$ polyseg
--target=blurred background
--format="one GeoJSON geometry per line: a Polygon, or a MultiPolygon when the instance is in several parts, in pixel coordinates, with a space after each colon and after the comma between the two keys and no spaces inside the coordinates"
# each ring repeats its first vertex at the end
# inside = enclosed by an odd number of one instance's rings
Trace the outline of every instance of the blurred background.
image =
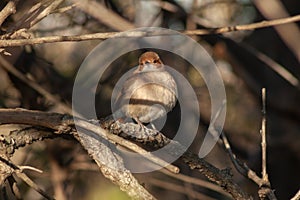
{"type": "MultiPolygon", "coordinates": [[[[276,195],[280,199],[288,199],[295,195],[300,186],[300,83],[300,36],[299,23],[292,23],[283,25],[253,30],[232,32],[218,35],[190,36],[204,47],[214,60],[221,72],[226,89],[227,101],[227,115],[224,129],[236,154],[260,175],[261,167],[260,129],[261,123],[261,87],[267,88],[267,149],[269,178],[276,195]]],[[[20,38],[63,35],[77,35],[102,32],[124,31],[138,27],[156,26],[177,30],[189,30],[205,28],[213,28],[245,24],[297,15],[300,11],[300,0],[271,0],[267,1],[233,0],[107,0],[89,1],[65,0],[52,12],[37,23],[31,24],[37,15],[36,10],[40,11],[51,5],[52,1],[25,0],[17,2],[16,13],[8,17],[0,27],[2,36],[23,28],[27,30],[11,37],[20,38]]],[[[68,111],[60,105],[71,106],[72,86],[78,69],[85,58],[102,40],[91,40],[76,42],[62,42],[5,48],[6,54],[1,54],[0,65],[0,107],[7,108],[21,107],[28,109],[64,113],[68,111]],[[28,82],[35,82],[61,103],[51,101],[31,86],[28,82]]],[[[33,172],[29,174],[42,188],[59,199],[129,199],[126,194],[102,176],[97,167],[78,143],[72,139],[54,139],[34,143],[17,151],[13,158],[15,162],[24,165],[30,165],[43,170],[43,175],[33,172]]],[[[158,199],[231,199],[225,195],[170,176],[157,171],[143,174],[135,174],[139,181],[158,199]]],[[[205,83],[195,68],[182,58],[169,52],[153,49],[158,52],[164,63],[175,68],[190,81],[198,97],[201,115],[198,134],[190,149],[197,154],[210,120],[210,98],[205,83]]],[[[104,117],[110,114],[110,98],[114,85],[125,72],[138,64],[138,56],[146,50],[142,49],[124,55],[113,62],[99,83],[96,97],[98,117],[104,117]]],[[[216,145],[206,159],[219,168],[233,167],[229,158],[221,146],[216,145]]],[[[180,109],[178,104],[173,112],[169,113],[168,120],[162,132],[171,138],[176,130],[180,109]]],[[[233,168],[234,179],[242,188],[258,199],[257,186],[239,174],[233,168]]],[[[19,180],[19,186],[24,199],[44,199],[40,195],[19,180]]],[[[181,173],[187,176],[206,180],[199,173],[190,170],[179,161],[175,163],[181,168],[181,173]]],[[[1,125],[0,134],[7,134],[16,127],[1,125]]],[[[0,11],[6,6],[9,1],[0,1],[0,11]]]]}

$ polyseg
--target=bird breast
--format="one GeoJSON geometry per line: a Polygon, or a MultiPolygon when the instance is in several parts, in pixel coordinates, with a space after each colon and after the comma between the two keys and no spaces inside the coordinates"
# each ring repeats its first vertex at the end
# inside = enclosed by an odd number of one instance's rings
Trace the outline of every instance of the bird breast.
{"type": "Polygon", "coordinates": [[[176,102],[177,88],[176,83],[172,76],[166,71],[156,71],[151,72],[146,72],[134,74],[133,76],[126,80],[124,84],[122,93],[119,100],[123,113],[128,117],[137,119],[144,123],[150,122],[165,115],[175,106],[176,102]]]}

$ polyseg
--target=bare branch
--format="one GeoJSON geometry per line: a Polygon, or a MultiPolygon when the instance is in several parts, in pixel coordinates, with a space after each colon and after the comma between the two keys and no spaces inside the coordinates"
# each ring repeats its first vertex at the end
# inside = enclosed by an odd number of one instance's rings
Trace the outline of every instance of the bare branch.
{"type": "MultiPolygon", "coordinates": [[[[47,199],[49,199],[53,200],[55,198],[53,198],[40,188],[39,189],[38,185],[33,182],[26,174],[22,172],[22,168],[21,170],[20,167],[11,162],[7,159],[4,158],[0,156],[0,159],[1,163],[5,164],[6,166],[10,168],[10,170],[9,170],[11,174],[14,173],[21,179],[25,182],[31,187],[47,199]]],[[[2,172],[0,175],[1,175],[4,173],[2,172]]]]}
{"type": "Polygon", "coordinates": [[[14,154],[14,152],[18,149],[34,142],[37,141],[43,140],[49,138],[54,138],[56,135],[51,132],[47,129],[39,127],[27,127],[19,130],[15,130],[10,132],[10,135],[8,136],[1,135],[0,138],[1,145],[0,150],[5,156],[10,157],[14,154]]]}
{"type": "MultiPolygon", "coordinates": [[[[21,46],[31,44],[31,45],[38,44],[60,42],[72,42],[76,41],[97,40],[102,40],[111,38],[132,37],[144,37],[164,35],[170,35],[170,33],[165,31],[154,31],[150,32],[140,31],[134,31],[130,32],[119,34],[121,32],[113,32],[99,33],[89,34],[70,36],[54,36],[34,38],[22,39],[9,39],[11,40],[4,39],[0,40],[0,47],[21,46]]],[[[251,30],[255,29],[262,28],[284,24],[299,21],[300,19],[300,15],[296,15],[296,16],[268,21],[264,21],[256,23],[244,25],[239,25],[219,28],[205,29],[191,30],[181,31],[181,33],[188,35],[200,35],[219,34],[229,32],[247,30],[251,30]]]]}
{"type": "Polygon", "coordinates": [[[290,72],[283,66],[278,63],[271,58],[264,54],[265,53],[260,52],[254,48],[248,45],[244,44],[243,43],[242,47],[248,50],[260,60],[263,62],[274,71],[284,79],[299,90],[300,88],[299,80],[290,72]]]}
{"type": "Polygon", "coordinates": [[[263,179],[258,176],[252,169],[250,169],[246,163],[242,163],[236,156],[232,151],[231,147],[226,136],[224,132],[222,130],[222,134],[221,137],[225,148],[231,159],[231,160],[238,172],[247,178],[248,178],[257,184],[258,186],[263,188],[263,190],[261,190],[258,192],[268,196],[269,198],[270,199],[275,200],[277,199],[274,193],[274,192],[269,186],[265,187],[263,179]]]}
{"type": "MultiPolygon", "coordinates": [[[[68,115],[64,115],[56,113],[47,113],[39,111],[30,111],[23,109],[0,109],[0,124],[30,124],[34,126],[42,126],[54,130],[56,134],[69,133],[71,132],[87,151],[90,156],[94,159],[104,176],[119,186],[121,190],[125,191],[128,195],[134,199],[156,199],[141,185],[140,185],[130,171],[125,168],[121,157],[110,149],[105,138],[111,139],[113,142],[113,138],[117,138],[115,142],[125,140],[115,135],[112,137],[109,136],[113,134],[107,134],[107,132],[99,127],[96,129],[95,125],[91,124],[94,130],[97,130],[97,132],[90,131],[92,135],[87,134],[81,127],[77,133],[74,127],[74,122],[72,117],[68,115]]],[[[84,128],[88,128],[84,123],[84,128]]]]}
{"type": "Polygon", "coordinates": [[[208,179],[216,183],[221,186],[224,190],[231,194],[234,199],[241,200],[250,200],[254,198],[252,197],[246,193],[234,182],[233,182],[231,174],[230,173],[229,175],[227,170],[220,170],[216,168],[202,159],[201,159],[196,155],[189,152],[187,152],[181,157],[186,164],[192,169],[194,169],[198,170],[201,174],[205,175],[208,179]]]}
{"type": "Polygon", "coordinates": [[[64,2],[64,0],[55,0],[50,2],[52,3],[44,9],[44,10],[30,22],[30,27],[34,26],[36,24],[43,19],[53,12],[58,6],[64,2]]]}
{"type": "Polygon", "coordinates": [[[0,28],[1,26],[7,17],[16,12],[16,4],[17,4],[19,0],[12,0],[8,2],[5,7],[1,10],[0,15],[0,28]]]}
{"type": "Polygon", "coordinates": [[[8,28],[7,33],[7,34],[2,35],[1,38],[14,38],[20,34],[17,33],[25,31],[30,28],[30,21],[32,21],[41,11],[42,13],[42,6],[43,6],[41,2],[38,2],[30,8],[24,15],[8,28]]]}
{"type": "MultiPolygon", "coordinates": [[[[298,60],[300,63],[300,40],[299,42],[300,34],[300,30],[297,24],[295,23],[290,23],[282,26],[278,26],[274,27],[277,32],[283,41],[288,47],[298,60]]],[[[287,10],[284,6],[282,2],[279,0],[266,1],[254,0],[253,2],[265,18],[270,20],[279,18],[288,17],[289,17],[289,14],[287,10]]]]}
{"type": "Polygon", "coordinates": [[[233,182],[232,177],[228,175],[226,171],[220,170],[204,160],[199,158],[198,155],[192,153],[188,151],[186,153],[186,148],[176,141],[171,140],[167,138],[161,133],[155,130],[145,128],[144,131],[140,131],[140,126],[136,124],[131,123],[127,123],[123,124],[118,122],[113,123],[109,129],[112,133],[116,134],[120,134],[121,136],[152,147],[155,149],[168,144],[169,145],[164,147],[168,154],[174,156],[181,156],[182,160],[192,169],[197,169],[200,173],[204,175],[210,180],[216,183],[220,186],[227,192],[231,194],[234,198],[241,199],[250,199],[252,198],[245,193],[233,182]]]}
{"type": "MultiPolygon", "coordinates": [[[[39,111],[31,111],[24,109],[0,109],[0,124],[24,124],[36,126],[42,126],[56,130],[56,133],[60,134],[72,131],[74,124],[73,119],[71,116],[54,113],[46,113],[39,111]]],[[[93,132],[113,142],[123,146],[133,151],[138,153],[143,156],[147,159],[161,166],[165,166],[166,168],[174,173],[178,173],[180,169],[154,156],[149,152],[146,151],[137,145],[116,135],[110,134],[105,130],[98,126],[84,120],[76,119],[76,125],[82,128],[93,132]]]]}
{"type": "Polygon", "coordinates": [[[31,170],[39,173],[43,173],[43,171],[34,167],[30,166],[19,166],[20,170],[23,172],[25,170],[31,170]]]}
{"type": "Polygon", "coordinates": [[[260,188],[258,192],[260,199],[264,200],[265,199],[275,200],[277,199],[275,195],[273,190],[271,189],[271,185],[269,180],[268,178],[266,162],[267,162],[266,153],[267,144],[266,139],[266,89],[264,88],[262,88],[262,121],[261,134],[262,140],[261,144],[262,150],[262,185],[260,185],[260,188]]]}
{"type": "Polygon", "coordinates": [[[15,174],[26,183],[32,188],[42,195],[44,197],[49,200],[54,200],[54,198],[49,195],[44,191],[33,181],[24,173],[18,170],[17,171],[16,169],[15,174]]]}
{"type": "MultiPolygon", "coordinates": [[[[23,109],[0,109],[0,123],[5,124],[9,123],[26,124],[41,126],[53,129],[58,133],[72,132],[74,135],[88,152],[91,157],[95,160],[103,174],[108,178],[120,186],[120,188],[128,193],[132,197],[136,198],[141,195],[148,197],[145,199],[154,199],[142,186],[140,186],[130,172],[124,168],[120,157],[116,154],[112,153],[110,148],[108,147],[102,142],[103,138],[107,138],[109,140],[119,144],[127,144],[127,142],[123,142],[124,139],[116,135],[110,134],[96,125],[90,124],[88,127],[86,123],[81,123],[81,128],[75,132],[73,125],[74,125],[73,118],[67,115],[63,115],[55,113],[47,113],[39,111],[30,111],[23,109]],[[103,164],[108,162],[113,161],[112,165],[117,168],[115,169],[103,164]],[[90,129],[91,134],[87,134],[83,129],[90,129]],[[99,147],[102,151],[98,151],[99,147]],[[109,154],[104,152],[110,152],[109,154]]],[[[236,199],[251,199],[253,198],[243,192],[237,184],[233,182],[232,178],[228,173],[228,171],[220,170],[215,167],[191,152],[185,152],[182,156],[182,152],[186,149],[176,141],[169,140],[170,146],[168,153],[173,156],[178,156],[179,152],[182,159],[192,169],[196,169],[212,181],[223,187],[223,189],[231,194],[236,199]]],[[[128,148],[133,148],[129,146],[125,146],[128,148]]]]}
{"type": "Polygon", "coordinates": [[[17,167],[13,163],[9,162],[9,158],[5,153],[4,151],[0,151],[0,186],[1,184],[0,198],[7,200],[9,199],[5,187],[2,187],[5,185],[5,181],[8,180],[9,185],[13,194],[17,197],[19,197],[18,188],[13,188],[17,186],[15,184],[15,180],[12,176],[12,175],[17,167]]]}
{"type": "Polygon", "coordinates": [[[83,120],[77,119],[76,121],[76,125],[94,132],[97,133],[105,138],[107,138],[112,141],[129,149],[137,153],[138,153],[150,161],[154,162],[154,163],[160,165],[158,166],[164,167],[174,173],[179,173],[179,168],[170,164],[155,156],[149,152],[143,149],[137,145],[116,135],[110,134],[108,133],[104,130],[100,128],[100,127],[83,120]]]}
{"type": "Polygon", "coordinates": [[[25,38],[29,38],[30,36],[27,32],[28,28],[29,29],[37,23],[39,22],[50,14],[55,10],[56,10],[61,3],[65,0],[52,0],[54,1],[43,2],[45,3],[38,2],[30,8],[30,10],[19,19],[13,25],[8,28],[7,33],[7,34],[2,35],[1,38],[19,38],[17,37],[25,38]]]}
{"type": "Polygon", "coordinates": [[[261,134],[262,140],[261,144],[262,150],[262,178],[265,183],[269,183],[267,171],[266,162],[266,149],[267,145],[266,140],[266,90],[264,87],[262,90],[262,117],[261,134]]]}
{"type": "Polygon", "coordinates": [[[203,159],[199,158],[196,154],[185,150],[188,148],[186,148],[178,142],[165,137],[163,134],[155,130],[145,128],[145,133],[141,134],[140,131],[135,131],[139,128],[136,128],[140,126],[132,123],[127,123],[120,125],[121,123],[116,122],[110,125],[114,128],[107,128],[114,134],[119,134],[126,138],[148,145],[154,148],[158,148],[161,145],[169,144],[164,147],[168,154],[172,156],[177,157],[181,156],[181,158],[191,169],[195,169],[205,176],[211,181],[218,184],[220,186],[227,192],[231,194],[233,198],[238,199],[252,199],[252,197],[245,193],[232,179],[231,175],[229,175],[227,170],[220,170],[203,159]],[[155,138],[159,141],[155,143],[155,138]],[[150,141],[148,140],[150,137],[150,141]]]}
{"type": "Polygon", "coordinates": [[[262,121],[262,127],[261,131],[262,137],[262,144],[261,142],[262,150],[262,175],[263,177],[261,178],[252,170],[248,167],[246,163],[243,164],[236,156],[233,152],[231,148],[230,144],[223,130],[221,133],[221,138],[224,146],[226,150],[229,155],[232,162],[239,173],[248,178],[256,183],[259,187],[260,188],[258,192],[261,199],[265,199],[267,198],[271,200],[275,200],[277,199],[275,195],[273,190],[271,189],[271,185],[268,179],[268,176],[266,170],[266,92],[264,87],[262,90],[262,100],[263,104],[262,113],[263,116],[262,121]]]}

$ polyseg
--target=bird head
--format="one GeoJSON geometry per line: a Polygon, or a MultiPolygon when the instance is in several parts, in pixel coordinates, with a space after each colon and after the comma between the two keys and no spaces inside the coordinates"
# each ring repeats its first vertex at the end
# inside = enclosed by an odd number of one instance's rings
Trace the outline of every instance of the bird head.
{"type": "Polygon", "coordinates": [[[154,52],[150,51],[149,51],[142,54],[139,59],[139,65],[137,71],[137,73],[153,71],[157,71],[162,70],[164,66],[158,54],[154,52]]]}

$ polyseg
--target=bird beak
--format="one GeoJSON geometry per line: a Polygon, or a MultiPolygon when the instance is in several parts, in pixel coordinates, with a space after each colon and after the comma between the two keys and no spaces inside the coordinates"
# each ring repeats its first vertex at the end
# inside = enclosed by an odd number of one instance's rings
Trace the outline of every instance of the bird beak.
{"type": "Polygon", "coordinates": [[[162,65],[160,64],[146,63],[143,65],[143,71],[146,71],[144,72],[148,71],[159,70],[157,69],[161,68],[162,65]]]}

